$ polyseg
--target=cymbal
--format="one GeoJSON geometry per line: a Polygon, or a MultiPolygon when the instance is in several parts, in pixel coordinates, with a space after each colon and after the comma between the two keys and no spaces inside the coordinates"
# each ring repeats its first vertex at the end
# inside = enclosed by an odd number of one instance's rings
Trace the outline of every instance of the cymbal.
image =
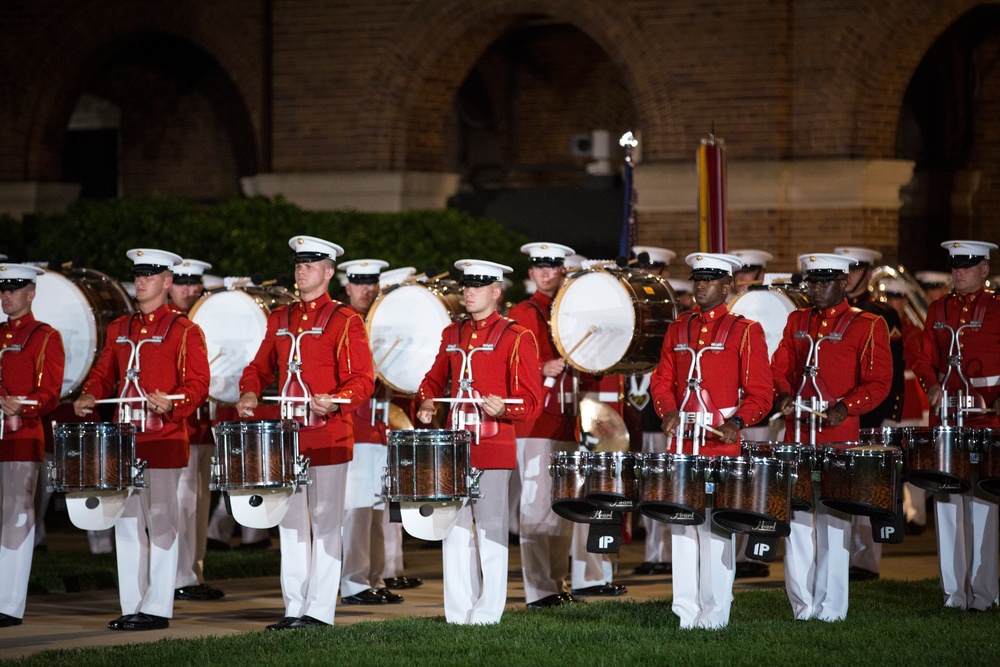
{"type": "Polygon", "coordinates": [[[581,438],[590,451],[603,452],[623,452],[629,450],[629,435],[623,419],[611,406],[590,398],[584,398],[579,401],[581,438]]]}
{"type": "Polygon", "coordinates": [[[389,425],[391,430],[414,430],[413,424],[403,409],[394,403],[389,403],[389,425]]]}

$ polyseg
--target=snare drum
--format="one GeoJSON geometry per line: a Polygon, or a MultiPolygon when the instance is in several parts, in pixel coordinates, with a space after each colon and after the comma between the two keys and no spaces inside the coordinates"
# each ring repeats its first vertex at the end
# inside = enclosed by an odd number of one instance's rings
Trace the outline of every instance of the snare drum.
{"type": "Polygon", "coordinates": [[[586,476],[585,465],[586,452],[577,451],[559,451],[551,453],[551,462],[548,470],[553,479],[552,488],[552,510],[561,517],[574,522],[588,522],[596,508],[584,499],[584,489],[586,476]]]}
{"type": "Polygon", "coordinates": [[[586,270],[572,275],[562,286],[554,299],[551,322],[553,340],[562,358],[570,365],[580,371],[597,374],[639,374],[652,371],[658,362],[666,329],[676,316],[676,294],[664,278],[633,269],[600,268],[586,270]]]}
{"type": "Polygon", "coordinates": [[[763,442],[743,441],[743,456],[749,458],[772,458],[791,463],[796,475],[791,492],[791,510],[811,511],[814,504],[813,477],[820,467],[820,462],[816,449],[810,446],[784,442],[763,442]]]}
{"type": "Polygon", "coordinates": [[[135,428],[131,423],[76,422],[53,425],[54,445],[54,460],[49,465],[49,476],[51,489],[56,492],[119,490],[142,485],[141,472],[142,464],[136,461],[135,428]]]}
{"type": "Polygon", "coordinates": [[[584,487],[584,498],[597,509],[608,510],[628,511],[635,508],[638,497],[637,482],[635,472],[635,455],[628,452],[586,452],[584,465],[586,477],[584,487]]]}
{"type": "Polygon", "coordinates": [[[638,510],[644,515],[661,522],[683,525],[699,525],[705,521],[707,503],[706,484],[709,471],[709,457],[678,454],[654,453],[637,455],[635,471],[638,481],[638,510]]]}
{"type": "Polygon", "coordinates": [[[983,428],[974,430],[973,436],[979,443],[978,449],[980,454],[979,477],[978,485],[980,489],[990,494],[1000,496],[1000,429],[983,428]]]}
{"type": "Polygon", "coordinates": [[[228,289],[223,288],[206,291],[191,308],[188,315],[204,332],[211,373],[208,395],[211,399],[223,403],[236,403],[240,397],[239,381],[244,369],[254,358],[265,336],[268,317],[278,307],[296,302],[297,296],[281,287],[259,287],[247,285],[228,289]]]}
{"type": "Polygon", "coordinates": [[[213,427],[216,445],[216,453],[213,463],[213,473],[212,488],[216,490],[259,489],[292,487],[305,482],[306,461],[299,456],[297,432],[300,424],[293,420],[264,420],[260,421],[237,421],[221,422],[213,427]]]}
{"type": "Polygon", "coordinates": [[[751,320],[759,322],[764,330],[769,357],[773,355],[781,340],[787,319],[792,311],[810,305],[808,297],[802,292],[776,285],[753,286],[737,295],[728,305],[730,312],[741,315],[751,320]]]}
{"type": "Polygon", "coordinates": [[[391,389],[408,394],[415,394],[426,373],[430,370],[441,343],[442,333],[446,326],[459,318],[464,312],[461,300],[461,287],[451,279],[425,283],[413,283],[390,286],[382,291],[374,301],[367,315],[366,325],[373,358],[378,375],[391,389]]]}
{"type": "Polygon", "coordinates": [[[712,519],[715,524],[726,530],[743,533],[776,537],[783,537],[790,534],[791,490],[796,472],[791,463],[772,458],[715,457],[712,461],[712,478],[715,483],[712,519]]]}
{"type": "Polygon", "coordinates": [[[389,434],[387,479],[388,499],[395,502],[440,501],[460,500],[478,496],[473,487],[478,476],[470,466],[471,432],[466,430],[395,430],[389,434]]]}
{"type": "MultiPolygon", "coordinates": [[[[85,268],[69,268],[62,272],[48,271],[37,277],[37,295],[31,305],[36,319],[47,323],[60,332],[65,352],[65,366],[60,398],[66,398],[75,392],[84,382],[105,343],[108,325],[116,318],[134,311],[129,295],[119,283],[102,272],[85,268]]],[[[0,322],[6,321],[6,315],[0,314],[0,322]]]]}
{"type": "Polygon", "coordinates": [[[880,445],[863,445],[859,443],[837,443],[824,447],[820,494],[820,502],[826,507],[849,514],[892,519],[900,509],[902,474],[902,452],[895,447],[880,445]]]}
{"type": "Polygon", "coordinates": [[[965,493],[970,490],[973,477],[973,456],[979,456],[980,441],[975,438],[973,429],[961,427],[941,427],[907,429],[905,453],[906,481],[930,492],[965,493]]]}
{"type": "Polygon", "coordinates": [[[860,429],[859,440],[863,444],[867,445],[888,446],[897,448],[902,451],[906,444],[908,436],[908,428],[897,427],[893,428],[887,427],[881,428],[872,428],[860,429]]]}

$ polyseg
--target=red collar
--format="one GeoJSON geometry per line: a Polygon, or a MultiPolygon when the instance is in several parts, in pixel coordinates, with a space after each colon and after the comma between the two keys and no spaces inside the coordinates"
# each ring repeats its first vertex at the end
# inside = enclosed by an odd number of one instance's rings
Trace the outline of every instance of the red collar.
{"type": "Polygon", "coordinates": [[[4,323],[12,329],[21,329],[28,325],[35,323],[36,321],[31,310],[27,314],[13,321],[8,320],[4,323]]]}
{"type": "Polygon", "coordinates": [[[500,321],[501,315],[495,311],[491,315],[481,320],[472,320],[474,330],[482,330],[490,327],[500,321]]]}
{"type": "Polygon", "coordinates": [[[834,306],[826,309],[814,308],[814,311],[821,315],[823,318],[828,319],[837,317],[849,309],[850,306],[846,299],[834,306]]]}
{"type": "Polygon", "coordinates": [[[141,311],[137,314],[143,324],[156,324],[160,322],[173,312],[168,304],[165,303],[155,310],[147,314],[142,313],[141,311]]]}
{"type": "Polygon", "coordinates": [[[307,302],[300,302],[299,307],[305,312],[309,312],[317,310],[323,306],[333,301],[332,297],[327,293],[325,293],[315,299],[307,302]]]}
{"type": "Polygon", "coordinates": [[[707,311],[701,311],[700,306],[695,306],[696,312],[698,316],[702,321],[707,322],[720,321],[724,315],[729,312],[726,304],[723,303],[707,311]]]}
{"type": "Polygon", "coordinates": [[[548,310],[552,306],[554,299],[538,291],[537,291],[531,296],[531,300],[536,302],[544,308],[548,310]]]}

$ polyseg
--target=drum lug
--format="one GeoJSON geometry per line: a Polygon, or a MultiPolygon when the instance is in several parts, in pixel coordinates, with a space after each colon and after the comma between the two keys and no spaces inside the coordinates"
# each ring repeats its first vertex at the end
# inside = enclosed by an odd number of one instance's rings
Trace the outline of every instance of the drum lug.
{"type": "Polygon", "coordinates": [[[145,488],[144,471],[146,465],[146,461],[138,459],[136,459],[135,463],[132,467],[132,485],[137,488],[145,488]]]}
{"type": "Polygon", "coordinates": [[[382,502],[389,502],[390,486],[390,482],[389,467],[383,467],[381,479],[382,485],[382,491],[380,498],[382,502]]]}
{"type": "Polygon", "coordinates": [[[54,461],[51,461],[46,464],[47,470],[47,479],[45,489],[49,493],[55,492],[56,470],[57,467],[54,461]]]}
{"type": "Polygon", "coordinates": [[[295,462],[294,467],[295,482],[297,486],[306,486],[310,484],[310,481],[307,475],[310,462],[310,458],[299,454],[295,462]]]}
{"type": "Polygon", "coordinates": [[[483,497],[479,489],[479,481],[484,471],[474,468],[470,468],[469,475],[470,484],[469,485],[469,497],[473,499],[479,499],[483,497]]]}
{"type": "MultiPolygon", "coordinates": [[[[219,478],[221,474],[220,464],[215,456],[210,457],[210,482],[209,487],[210,491],[219,491],[219,478]]],[[[215,431],[213,426],[213,436],[215,431]]]]}

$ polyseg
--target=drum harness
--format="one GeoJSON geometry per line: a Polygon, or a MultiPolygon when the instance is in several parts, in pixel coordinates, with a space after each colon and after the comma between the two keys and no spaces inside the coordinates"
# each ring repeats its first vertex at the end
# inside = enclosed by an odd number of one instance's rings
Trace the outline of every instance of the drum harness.
{"type": "Polygon", "coordinates": [[[690,315],[685,323],[679,325],[678,343],[674,348],[674,352],[685,352],[691,354],[692,362],[688,370],[687,385],[680,404],[679,416],[680,420],[675,433],[675,453],[682,454],[685,425],[691,424],[690,438],[692,445],[692,452],[696,457],[706,440],[706,430],[719,434],[712,423],[716,414],[722,415],[722,411],[716,408],[707,390],[701,389],[701,357],[706,352],[724,352],[727,339],[734,326],[744,316],[728,313],[725,320],[718,325],[713,341],[696,352],[689,344],[689,326],[695,315],[690,315]],[[692,402],[696,402],[696,410],[692,411],[686,410],[692,402]]]}
{"type": "MultiPolygon", "coordinates": [[[[451,409],[451,420],[454,427],[459,430],[467,429],[474,433],[476,446],[480,443],[483,421],[482,410],[474,399],[481,398],[478,391],[473,388],[473,376],[471,364],[472,355],[477,352],[492,353],[500,337],[513,322],[505,317],[501,322],[494,325],[485,344],[467,351],[461,347],[461,329],[466,320],[460,320],[454,328],[450,343],[444,350],[448,353],[458,353],[462,359],[460,372],[459,387],[455,395],[456,401],[451,409]]],[[[485,422],[492,427],[483,437],[490,437],[496,434],[496,418],[489,417],[493,422],[485,422]]]]}
{"type": "Polygon", "coordinates": [[[964,414],[968,412],[980,412],[986,407],[982,397],[973,391],[973,380],[966,377],[962,368],[962,352],[958,336],[966,329],[981,329],[987,305],[993,297],[984,294],[979,299],[973,312],[972,321],[953,329],[947,322],[947,303],[943,303],[944,319],[934,323],[933,329],[947,331],[950,335],[947,371],[940,378],[942,393],[939,415],[942,425],[949,426],[953,418],[955,426],[962,427],[964,423],[964,414]],[[945,388],[953,372],[961,382],[962,387],[952,396],[945,388]]]}
{"type": "MultiPolygon", "coordinates": [[[[146,412],[146,393],[139,384],[140,374],[140,348],[147,343],[161,344],[173,324],[180,315],[172,311],[169,316],[159,322],[157,333],[147,340],[133,341],[129,335],[121,335],[116,339],[116,343],[130,345],[130,351],[126,374],[125,382],[119,394],[120,399],[117,417],[119,423],[136,423],[137,429],[141,432],[149,431],[154,432],[163,429],[163,421],[161,415],[146,412]],[[138,407],[133,407],[131,403],[139,403],[138,407]]],[[[131,314],[126,330],[130,335],[132,326],[139,314],[131,314]]]]}
{"type": "MultiPolygon", "coordinates": [[[[35,321],[31,327],[24,330],[20,335],[21,340],[12,345],[0,349],[0,358],[2,358],[3,354],[22,351],[27,344],[31,337],[42,325],[42,323],[35,321]]],[[[15,415],[7,418],[1,409],[0,411],[0,440],[2,440],[4,431],[7,430],[13,433],[21,429],[23,423],[20,415],[15,415]]],[[[10,396],[7,390],[0,385],[0,396],[10,396]]],[[[17,397],[25,404],[31,405],[31,402],[27,402],[21,397],[17,397]]],[[[0,364],[0,380],[2,380],[2,364],[0,364]]]]}
{"type": "Polygon", "coordinates": [[[332,317],[344,304],[336,301],[332,301],[324,305],[316,317],[316,322],[314,326],[297,334],[291,333],[291,307],[286,308],[284,314],[285,319],[284,326],[276,331],[276,336],[286,336],[292,339],[288,357],[288,373],[280,395],[281,409],[281,419],[290,419],[300,422],[304,428],[321,428],[326,422],[326,417],[313,415],[307,404],[313,393],[302,378],[301,341],[305,335],[321,335],[332,317]]]}
{"type": "Polygon", "coordinates": [[[802,413],[807,411],[809,423],[809,445],[816,447],[817,432],[822,432],[822,420],[830,403],[829,392],[823,380],[818,377],[819,365],[819,348],[821,343],[841,341],[849,325],[863,311],[851,306],[838,319],[833,331],[826,336],[814,341],[808,331],[808,323],[814,310],[807,311],[805,330],[801,329],[794,334],[795,338],[807,340],[809,346],[803,371],[803,377],[795,397],[795,419],[797,440],[802,443],[801,434],[802,413]],[[808,404],[802,403],[807,393],[811,394],[808,399],[808,404]]]}

